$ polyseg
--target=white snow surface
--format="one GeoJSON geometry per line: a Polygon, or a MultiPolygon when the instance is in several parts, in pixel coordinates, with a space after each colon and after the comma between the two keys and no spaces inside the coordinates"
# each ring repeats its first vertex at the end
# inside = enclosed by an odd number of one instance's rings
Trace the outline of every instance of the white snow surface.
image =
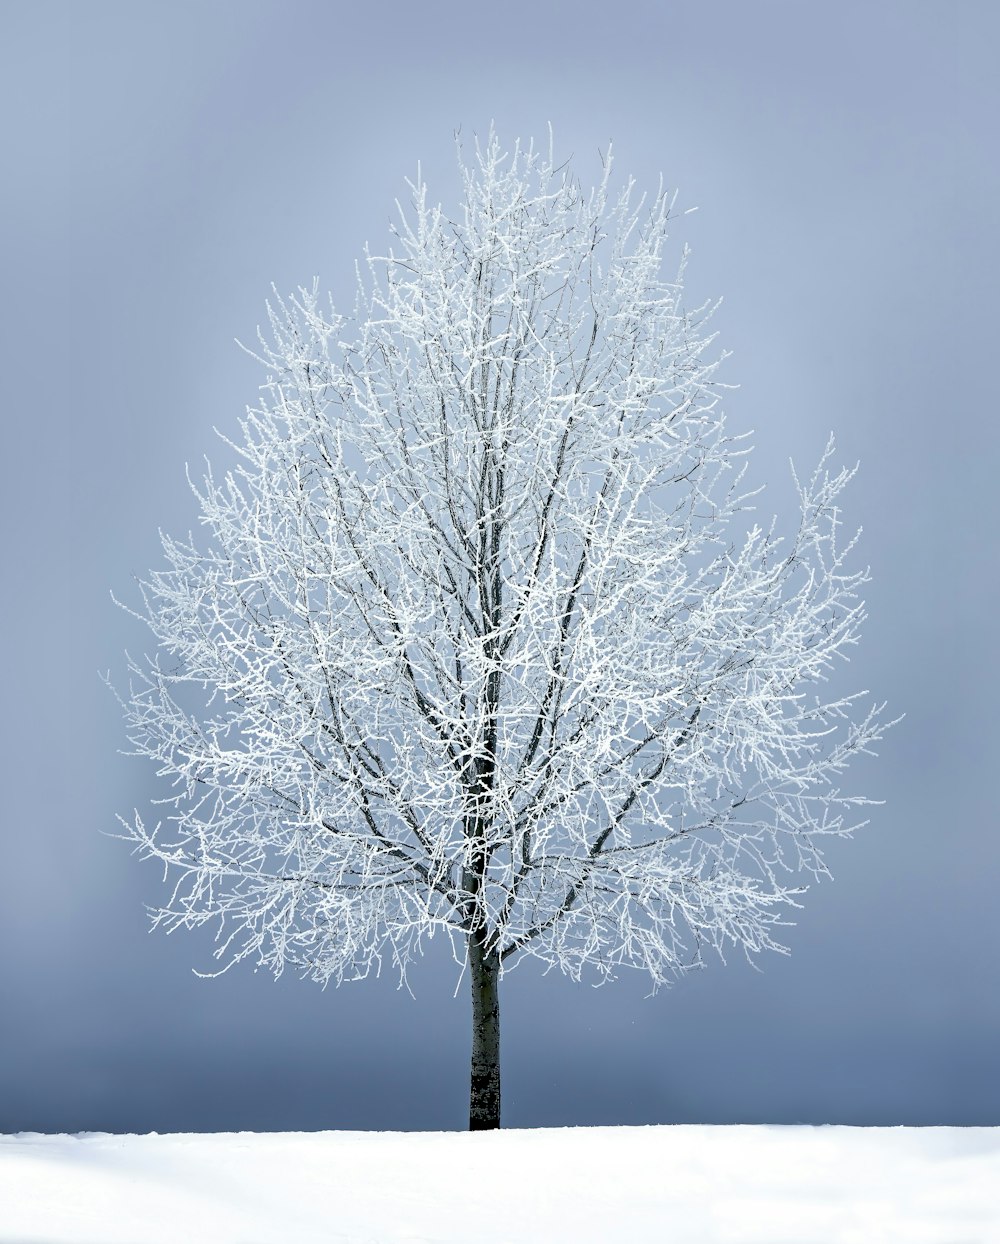
{"type": "Polygon", "coordinates": [[[521,1244],[534,1241],[673,1241],[679,1244],[883,1244],[985,1244],[1000,1240],[1000,1128],[888,1128],[681,1125],[518,1130],[474,1134],[345,1132],[289,1133],[0,1135],[0,1244],[276,1244],[417,1242],[431,1244],[521,1244]]]}

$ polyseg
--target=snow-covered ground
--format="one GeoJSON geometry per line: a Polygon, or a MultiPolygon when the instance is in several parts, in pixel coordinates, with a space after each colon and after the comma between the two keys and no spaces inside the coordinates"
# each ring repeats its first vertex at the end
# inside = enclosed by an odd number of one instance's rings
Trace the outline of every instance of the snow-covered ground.
{"type": "Polygon", "coordinates": [[[659,1126],[642,1128],[585,1128],[479,1133],[274,1133],[58,1136],[31,1134],[0,1137],[0,1244],[276,1244],[418,1242],[441,1244],[516,1244],[591,1241],[764,1244],[990,1244],[1000,1240],[1000,1128],[908,1128],[659,1126]]]}

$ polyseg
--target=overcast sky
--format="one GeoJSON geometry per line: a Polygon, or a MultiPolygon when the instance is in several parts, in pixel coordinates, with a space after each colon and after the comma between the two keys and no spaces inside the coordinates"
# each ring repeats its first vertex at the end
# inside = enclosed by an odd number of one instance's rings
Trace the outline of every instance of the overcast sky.
{"type": "Polygon", "coordinates": [[[810,467],[834,429],[842,461],[863,466],[844,504],[872,570],[870,621],[850,674],[907,717],[849,783],[885,801],[862,834],[829,850],[835,880],[812,889],[787,936],[792,956],[710,966],[651,999],[638,976],[595,990],[523,966],[503,980],[505,1123],[795,1122],[1000,1124],[997,766],[997,430],[996,381],[999,7],[993,3],[849,2],[464,3],[42,3],[5,6],[0,39],[3,146],[4,611],[3,820],[0,862],[0,1131],[463,1127],[467,1095],[468,1001],[443,950],[413,973],[413,999],[390,979],[331,990],[242,968],[210,981],[210,937],[148,934],[144,907],[163,893],[159,872],[112,838],[115,813],[146,805],[156,787],[143,763],[117,755],[125,740],[117,707],[98,676],[150,641],[109,599],[159,562],[158,528],[181,535],[197,520],[183,465],[226,458],[212,427],[231,433],[262,377],[232,340],[252,338],[272,281],[283,291],[316,277],[347,304],[354,261],[367,240],[380,245],[403,181],[421,159],[434,198],[456,203],[453,130],[543,137],[551,120],[558,148],[590,180],[610,139],[619,169],[653,189],[661,172],[687,208],[676,241],[691,244],[691,302],[718,295],[732,430],[756,429],[755,478],[769,485],[764,507],[786,513],[794,498],[786,460],[810,467]]]}

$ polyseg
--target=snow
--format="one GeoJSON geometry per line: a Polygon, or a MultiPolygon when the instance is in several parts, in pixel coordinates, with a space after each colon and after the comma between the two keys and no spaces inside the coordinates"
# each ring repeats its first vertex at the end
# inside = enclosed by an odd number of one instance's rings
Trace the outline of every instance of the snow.
{"type": "Polygon", "coordinates": [[[0,1239],[5,1244],[272,1244],[423,1242],[438,1244],[505,1244],[668,1239],[685,1244],[971,1244],[1000,1240],[1000,1128],[884,1128],[741,1126],[651,1126],[500,1131],[496,1133],[291,1133],[0,1135],[0,1239]]]}

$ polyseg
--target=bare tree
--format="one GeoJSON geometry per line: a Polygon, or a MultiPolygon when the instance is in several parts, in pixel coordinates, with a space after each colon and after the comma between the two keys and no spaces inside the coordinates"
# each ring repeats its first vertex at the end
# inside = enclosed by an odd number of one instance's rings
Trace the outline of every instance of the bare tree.
{"type": "Polygon", "coordinates": [[[836,786],[847,761],[881,737],[879,709],[856,708],[857,696],[822,698],[822,683],[858,637],[866,572],[847,569],[836,500],[853,472],[819,468],[799,489],[801,512],[794,538],[751,524],[742,439],[726,435],[704,324],[710,309],[684,310],[681,277],[661,274],[672,200],[609,190],[610,165],[588,193],[544,151],[502,148],[494,135],[461,167],[465,198],[456,218],[431,205],[419,173],[386,257],[366,256],[352,318],[322,306],[315,286],[273,303],[258,355],[268,372],[261,405],[242,420],[236,469],[197,487],[206,542],[162,540],[168,567],[143,581],[141,610],[163,655],[131,663],[126,711],[133,747],[173,780],[165,823],[122,822],[141,854],[169,865],[177,884],[155,921],[170,928],[221,922],[220,957],[228,964],[249,957],[279,973],[287,964],[322,982],[361,978],[389,956],[401,974],[434,932],[444,932],[472,983],[471,1128],[499,1127],[499,977],[527,954],[574,976],[639,966],[657,985],[701,961],[703,948],[779,949],[774,929],[802,889],[790,872],[823,873],[822,838],[850,832],[856,804],[836,786]]]}

